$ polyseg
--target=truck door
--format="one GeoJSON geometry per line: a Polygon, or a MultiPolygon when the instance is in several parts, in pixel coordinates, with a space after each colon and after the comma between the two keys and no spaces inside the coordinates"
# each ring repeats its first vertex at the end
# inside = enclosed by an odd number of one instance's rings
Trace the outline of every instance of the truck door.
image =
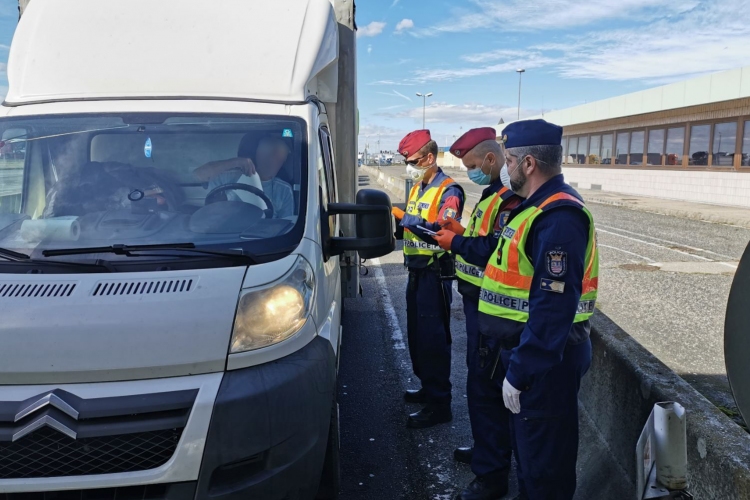
{"type": "MultiPolygon", "coordinates": [[[[330,305],[327,322],[330,329],[330,338],[334,349],[338,354],[341,308],[342,304],[339,256],[326,256],[324,262],[325,282],[320,288],[326,292],[325,303],[330,305]]],[[[318,163],[318,172],[321,197],[321,210],[326,214],[328,203],[338,203],[338,197],[335,173],[334,158],[331,135],[328,127],[324,125],[319,128],[319,144],[321,152],[318,163]]],[[[332,237],[339,236],[340,230],[339,215],[327,216],[327,221],[321,221],[323,232],[328,231],[328,235],[332,237]]],[[[320,240],[325,242],[325,237],[320,240]]]]}

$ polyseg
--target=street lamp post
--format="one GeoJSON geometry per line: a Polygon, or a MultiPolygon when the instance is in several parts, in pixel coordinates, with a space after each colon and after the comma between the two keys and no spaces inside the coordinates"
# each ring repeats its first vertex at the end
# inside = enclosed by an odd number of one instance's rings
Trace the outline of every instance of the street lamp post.
{"type": "Polygon", "coordinates": [[[426,107],[426,98],[433,96],[432,92],[424,94],[422,93],[417,93],[415,94],[419,97],[423,97],[423,125],[422,129],[425,129],[426,119],[425,121],[426,107]]]}
{"type": "Polygon", "coordinates": [[[382,165],[382,152],[381,147],[380,134],[378,134],[378,167],[379,169],[382,165]]]}
{"type": "Polygon", "coordinates": [[[519,86],[518,99],[518,103],[517,120],[520,120],[520,116],[521,96],[521,91],[522,75],[525,71],[525,69],[516,69],[519,74],[519,86]]]}

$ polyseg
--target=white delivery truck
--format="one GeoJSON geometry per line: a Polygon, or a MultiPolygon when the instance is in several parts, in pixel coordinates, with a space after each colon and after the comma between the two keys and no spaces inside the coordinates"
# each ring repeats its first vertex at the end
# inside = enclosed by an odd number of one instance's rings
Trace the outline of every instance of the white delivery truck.
{"type": "Polygon", "coordinates": [[[0,197],[0,493],[6,499],[304,499],[336,497],[338,474],[337,364],[341,335],[342,296],[356,290],[358,257],[385,255],[395,247],[388,196],[372,189],[356,192],[355,32],[351,0],[220,1],[186,0],[32,0],[19,21],[8,63],[9,90],[0,114],[0,197]]]}

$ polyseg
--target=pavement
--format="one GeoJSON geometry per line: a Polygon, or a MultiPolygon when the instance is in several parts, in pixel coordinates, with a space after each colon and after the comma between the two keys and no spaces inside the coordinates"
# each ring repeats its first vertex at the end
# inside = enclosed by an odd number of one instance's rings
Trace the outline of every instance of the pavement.
{"type": "MultiPolygon", "coordinates": [[[[596,220],[601,256],[600,289],[598,308],[647,349],[739,424],[743,425],[728,383],[724,361],[723,328],[727,299],[737,264],[750,238],[750,210],[698,204],[688,205],[682,202],[619,195],[597,191],[580,190],[596,220]]],[[[467,212],[477,203],[482,188],[470,182],[463,171],[449,169],[449,173],[464,187],[467,194],[467,212]]],[[[380,168],[385,176],[400,177],[403,173],[403,166],[380,168]]],[[[365,168],[361,174],[370,173],[373,180],[377,178],[377,168],[365,168]]],[[[401,201],[400,194],[392,193],[392,198],[401,201]]]]}
{"type": "MultiPolygon", "coordinates": [[[[414,500],[451,500],[474,478],[469,466],[456,463],[451,456],[455,447],[472,444],[466,401],[466,332],[461,297],[454,288],[451,316],[452,344],[453,422],[418,431],[405,428],[407,415],[421,407],[403,402],[404,389],[418,388],[418,382],[413,377],[406,342],[406,322],[405,293],[407,277],[400,242],[396,251],[386,256],[364,262],[361,276],[362,298],[345,299],[344,332],[340,362],[339,387],[342,489],[341,500],[409,499],[414,500]]],[[[606,445],[588,415],[581,413],[581,450],[579,458],[579,488],[575,500],[590,500],[594,498],[622,498],[630,494],[632,487],[614,463],[606,445]],[[607,477],[607,485],[602,485],[601,477],[607,477]]],[[[360,188],[379,188],[373,178],[360,172],[359,182],[360,188]]],[[[518,493],[515,472],[512,472],[508,500],[518,493]]]]}

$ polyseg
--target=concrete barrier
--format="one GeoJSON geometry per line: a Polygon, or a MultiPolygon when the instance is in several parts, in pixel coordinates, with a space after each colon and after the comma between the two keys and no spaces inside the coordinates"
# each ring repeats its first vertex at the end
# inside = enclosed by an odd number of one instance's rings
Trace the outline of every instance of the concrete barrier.
{"type": "Polygon", "coordinates": [[[358,167],[360,171],[374,177],[379,184],[384,187],[393,194],[397,195],[399,199],[392,199],[392,203],[401,203],[405,201],[405,193],[404,186],[405,178],[393,176],[380,171],[377,167],[363,166],[358,167]]]}
{"type": "MultiPolygon", "coordinates": [[[[581,412],[581,443],[578,466],[579,478],[576,499],[587,500],[610,498],[635,498],[636,466],[635,450],[637,441],[653,407],[657,402],[676,401],[687,409],[687,422],[689,490],[696,500],[733,500],[750,499],[750,435],[731,420],[686,382],[649,352],[601,312],[597,311],[592,320],[593,361],[591,369],[583,380],[580,394],[581,412]]],[[[362,166],[360,170],[375,177],[378,183],[402,199],[404,194],[403,178],[391,176],[375,168],[362,166]]]]}
{"type": "Polygon", "coordinates": [[[636,467],[635,458],[635,446],[642,429],[655,403],[663,401],[677,401],[687,409],[687,423],[689,490],[696,499],[738,500],[750,498],[750,435],[732,421],[692,387],[649,352],[601,312],[597,312],[592,321],[593,364],[591,369],[583,381],[580,396],[582,406],[611,452],[611,456],[635,488],[636,467]]]}

